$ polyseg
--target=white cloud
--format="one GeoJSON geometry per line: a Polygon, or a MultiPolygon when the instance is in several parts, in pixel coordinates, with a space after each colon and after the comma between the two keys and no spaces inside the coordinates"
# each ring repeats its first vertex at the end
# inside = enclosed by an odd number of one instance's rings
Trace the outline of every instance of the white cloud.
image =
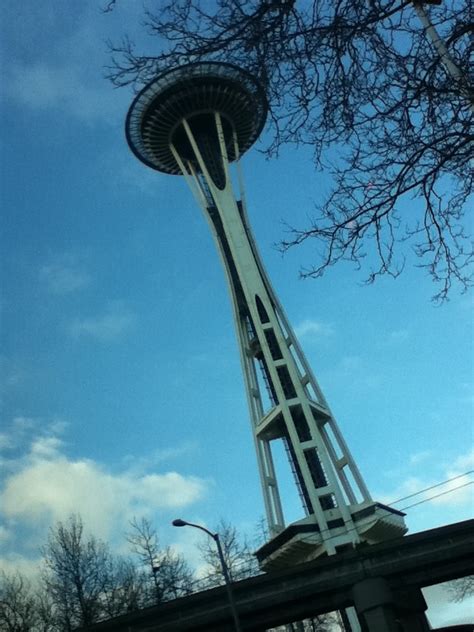
{"type": "Polygon", "coordinates": [[[409,463],[412,467],[413,466],[417,465],[427,460],[428,459],[432,456],[432,451],[428,450],[424,450],[410,455],[409,458],[409,463]]]}
{"type": "Polygon", "coordinates": [[[373,391],[382,387],[384,383],[384,376],[382,371],[374,372],[374,368],[366,359],[359,355],[343,355],[332,367],[321,373],[320,378],[322,383],[346,384],[346,389],[352,389],[355,391],[373,391]]]}
{"type": "Polygon", "coordinates": [[[43,61],[30,66],[17,69],[15,79],[12,81],[11,88],[19,101],[27,105],[35,107],[46,107],[54,105],[58,107],[62,101],[70,96],[77,87],[77,82],[71,74],[57,68],[55,69],[47,65],[43,61]]]}
{"type": "MultiPolygon", "coordinates": [[[[18,416],[13,418],[9,428],[4,432],[0,434],[0,452],[5,452],[9,450],[20,449],[31,442],[30,455],[47,456],[55,453],[62,443],[57,435],[62,434],[68,425],[65,421],[58,419],[48,422],[41,419],[35,419],[30,417],[18,416]],[[32,434],[36,436],[40,427],[43,434],[39,437],[35,438],[31,441],[32,434]]],[[[16,461],[12,459],[7,463],[13,467],[16,461]]]]}
{"type": "MultiPolygon", "coordinates": [[[[376,494],[377,500],[385,504],[390,505],[394,504],[397,509],[400,503],[406,498],[429,486],[420,478],[413,476],[409,476],[399,483],[395,489],[387,493],[380,493],[376,494]]],[[[407,504],[409,504],[407,500],[407,504]]]]}
{"type": "Polygon", "coordinates": [[[69,425],[70,424],[66,421],[61,419],[58,419],[51,421],[48,426],[48,431],[55,435],[62,434],[65,432],[69,425]]]}
{"type": "Polygon", "coordinates": [[[170,472],[138,477],[126,472],[116,475],[109,473],[98,464],[88,460],[71,461],[59,454],[53,458],[40,458],[35,454],[35,461],[8,479],[1,497],[4,515],[10,519],[19,519],[28,524],[48,523],[66,519],[72,513],[80,513],[88,527],[97,535],[104,538],[108,537],[115,523],[123,523],[126,516],[143,515],[153,510],[184,507],[199,499],[204,493],[206,483],[195,477],[186,477],[176,472],[170,472]]]}
{"type": "Polygon", "coordinates": [[[456,458],[452,465],[452,473],[457,472],[461,473],[465,471],[472,470],[474,469],[474,448],[469,452],[456,458]]]}
{"type": "Polygon", "coordinates": [[[168,179],[161,178],[157,178],[157,174],[151,169],[146,168],[130,154],[123,152],[109,149],[98,154],[97,159],[101,172],[106,178],[106,180],[109,184],[111,194],[116,190],[120,192],[123,191],[124,187],[137,190],[142,194],[150,196],[155,200],[159,192],[162,192],[173,185],[168,179]]]}
{"type": "Polygon", "coordinates": [[[49,16],[44,7],[28,9],[28,19],[22,14],[21,19],[16,15],[9,16],[8,22],[13,26],[8,34],[11,41],[10,59],[5,72],[3,93],[10,101],[35,111],[53,110],[61,120],[76,118],[82,123],[93,124],[97,122],[115,125],[123,118],[125,108],[130,99],[130,91],[115,91],[110,82],[104,78],[103,67],[110,62],[110,56],[104,43],[112,33],[116,32],[114,25],[114,16],[102,16],[97,8],[81,3],[74,13],[74,19],[66,19],[62,10],[57,8],[49,9],[49,16]],[[43,46],[45,39],[51,43],[47,47],[43,46]]]}
{"type": "Polygon", "coordinates": [[[52,64],[41,61],[28,65],[12,64],[7,81],[6,93],[11,99],[24,106],[34,109],[54,109],[73,116],[84,122],[92,122],[98,119],[106,121],[110,120],[111,90],[104,81],[100,82],[84,75],[80,66],[69,59],[67,65],[52,64]]]}
{"type": "Polygon", "coordinates": [[[394,330],[390,332],[383,338],[383,342],[390,345],[404,342],[408,340],[410,336],[410,332],[406,329],[400,329],[398,330],[394,330]]]}
{"type": "Polygon", "coordinates": [[[81,270],[76,265],[69,263],[55,263],[43,266],[40,270],[39,277],[41,282],[46,285],[49,292],[60,295],[74,292],[88,286],[90,282],[90,278],[88,274],[81,270]]]}
{"type": "Polygon", "coordinates": [[[5,526],[1,525],[0,526],[0,546],[11,538],[11,533],[5,526]]]}
{"type": "Polygon", "coordinates": [[[332,325],[326,323],[322,323],[311,319],[307,319],[295,326],[294,330],[297,337],[300,338],[320,339],[329,336],[333,335],[334,331],[332,325]]]}
{"type": "Polygon", "coordinates": [[[79,513],[90,531],[102,539],[110,539],[126,530],[127,523],[134,515],[145,516],[157,511],[176,510],[190,505],[205,496],[208,485],[207,481],[195,476],[186,476],[175,471],[147,474],[126,470],[114,473],[98,462],[82,458],[71,459],[64,453],[62,441],[54,435],[35,437],[31,442],[27,454],[17,461],[15,470],[7,476],[0,494],[1,515],[7,531],[9,524],[34,532],[36,541],[43,541],[46,527],[59,520],[66,520],[71,513],[79,513]]]}
{"type": "MultiPolygon", "coordinates": [[[[15,360],[12,359],[0,354],[0,408],[2,405],[2,398],[10,391],[21,385],[25,377],[25,371],[20,368],[15,360]]],[[[1,310],[1,303],[0,308],[1,310]]]]}
{"type": "Polygon", "coordinates": [[[0,450],[4,450],[13,447],[13,441],[11,436],[6,433],[0,433],[0,450]]]}
{"type": "Polygon", "coordinates": [[[119,114],[121,97],[104,78],[101,68],[109,60],[104,43],[108,36],[109,21],[101,18],[100,11],[81,2],[76,8],[73,19],[65,14],[61,7],[39,7],[29,6],[27,11],[14,12],[6,18],[10,28],[7,36],[9,61],[5,66],[3,94],[10,100],[32,110],[53,110],[61,117],[78,119],[82,122],[91,123],[98,120],[102,122],[113,122],[113,112],[119,114]],[[48,46],[43,45],[47,40],[48,46]]]}
{"type": "Polygon", "coordinates": [[[454,479],[444,485],[440,490],[448,493],[432,500],[433,504],[451,506],[470,504],[474,509],[474,479],[473,475],[474,465],[474,447],[471,451],[456,458],[449,466],[446,471],[446,479],[454,479]]]}
{"type": "Polygon", "coordinates": [[[13,419],[13,427],[16,432],[24,432],[30,430],[36,426],[36,420],[30,417],[18,416],[13,419]]]}
{"type": "MultiPolygon", "coordinates": [[[[407,509],[410,517],[420,507],[423,512],[423,517],[419,512],[421,528],[425,528],[425,518],[430,512],[429,527],[464,519],[471,515],[474,499],[474,449],[470,452],[460,455],[449,463],[444,464],[437,478],[417,475],[410,475],[403,479],[394,490],[388,493],[375,494],[375,498],[385,504],[393,504],[396,509],[407,509]]],[[[442,462],[438,455],[426,451],[415,454],[410,457],[406,470],[413,466],[417,466],[423,460],[422,471],[426,468],[426,460],[430,458],[442,462]]],[[[419,519],[415,516],[415,523],[419,519]]]]}
{"type": "Polygon", "coordinates": [[[124,456],[124,462],[128,467],[134,471],[139,472],[156,467],[164,462],[180,458],[187,457],[198,449],[198,443],[189,441],[180,445],[164,448],[160,448],[154,451],[149,455],[137,457],[136,455],[131,454],[124,456]]]}
{"type": "Polygon", "coordinates": [[[51,436],[47,437],[41,437],[32,442],[30,455],[32,459],[41,461],[44,459],[49,459],[56,456],[60,447],[62,446],[62,442],[57,436],[51,436]]]}
{"type": "Polygon", "coordinates": [[[131,329],[135,321],[135,317],[131,312],[120,305],[115,305],[102,315],[94,317],[82,319],[77,319],[71,323],[69,330],[74,337],[80,337],[84,336],[93,338],[104,343],[116,341],[131,329]]]}
{"type": "Polygon", "coordinates": [[[346,373],[357,372],[362,372],[363,362],[360,356],[348,355],[350,356],[344,356],[341,360],[339,365],[341,370],[346,373]]]}

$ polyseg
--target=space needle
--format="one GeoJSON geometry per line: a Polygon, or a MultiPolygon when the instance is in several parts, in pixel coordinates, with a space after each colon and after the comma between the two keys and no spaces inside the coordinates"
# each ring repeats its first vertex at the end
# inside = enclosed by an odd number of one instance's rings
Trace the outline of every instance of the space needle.
{"type": "Polygon", "coordinates": [[[224,267],[230,292],[253,434],[270,538],[256,553],[261,569],[270,571],[339,552],[363,542],[372,544],[403,535],[406,530],[403,514],[372,499],[356,464],[266,273],[250,228],[245,198],[240,158],[258,138],[265,124],[268,107],[264,89],[251,74],[233,65],[217,62],[199,62],[181,66],[159,75],[141,90],[132,103],[126,121],[126,135],[130,148],[139,160],[159,172],[184,176],[208,222],[224,267]],[[277,443],[284,444],[302,506],[302,518],[290,524],[285,522],[281,492],[273,457],[277,443]]]}

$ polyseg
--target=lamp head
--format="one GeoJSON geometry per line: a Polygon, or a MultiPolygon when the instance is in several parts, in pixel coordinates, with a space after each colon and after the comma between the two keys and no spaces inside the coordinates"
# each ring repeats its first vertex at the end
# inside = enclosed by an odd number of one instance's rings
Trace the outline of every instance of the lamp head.
{"type": "Polygon", "coordinates": [[[188,523],[181,519],[176,519],[172,521],[172,525],[176,527],[183,527],[187,525],[188,523]]]}

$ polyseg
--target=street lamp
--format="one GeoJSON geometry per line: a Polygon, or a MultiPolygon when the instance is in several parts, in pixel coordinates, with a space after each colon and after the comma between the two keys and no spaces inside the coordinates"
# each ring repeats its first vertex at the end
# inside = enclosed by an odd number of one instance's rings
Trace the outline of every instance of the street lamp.
{"type": "Polygon", "coordinates": [[[172,521],[172,526],[179,527],[190,526],[202,530],[215,541],[227,590],[227,594],[236,632],[241,632],[241,628],[234,598],[231,579],[230,580],[229,570],[224,557],[223,552],[218,533],[213,533],[203,526],[185,521],[181,519],[176,519],[172,521]]]}

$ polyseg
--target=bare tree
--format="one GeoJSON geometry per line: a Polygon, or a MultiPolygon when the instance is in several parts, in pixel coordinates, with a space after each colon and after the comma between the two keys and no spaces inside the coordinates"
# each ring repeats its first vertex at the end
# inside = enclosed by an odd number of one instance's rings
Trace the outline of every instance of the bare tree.
{"type": "Polygon", "coordinates": [[[132,531],[127,535],[127,540],[132,548],[132,552],[137,555],[142,569],[145,574],[145,590],[148,603],[158,603],[189,594],[192,590],[194,578],[192,570],[181,556],[177,554],[169,547],[161,547],[157,532],[148,519],[143,518],[139,521],[135,518],[131,523],[132,531]]]}
{"type": "Polygon", "coordinates": [[[102,600],[102,607],[105,619],[137,610],[147,605],[146,594],[146,578],[144,573],[136,567],[132,561],[118,557],[112,559],[111,568],[105,583],[104,593],[102,600]]]}
{"type": "Polygon", "coordinates": [[[34,585],[19,572],[12,574],[0,571],[0,629],[4,632],[61,632],[61,628],[57,624],[57,620],[54,613],[53,603],[48,594],[42,587],[34,585]]]}
{"type": "Polygon", "coordinates": [[[321,615],[302,621],[281,626],[266,631],[268,632],[343,632],[343,628],[341,626],[338,615],[335,613],[321,615]]]}
{"type": "MultiPolygon", "coordinates": [[[[259,572],[257,561],[246,538],[243,537],[238,533],[237,528],[222,518],[214,531],[218,533],[224,559],[227,566],[231,581],[238,581],[258,574],[259,572]]],[[[215,543],[212,539],[206,537],[198,546],[203,560],[208,566],[210,571],[208,576],[205,579],[205,584],[213,586],[224,583],[224,580],[220,558],[215,543]]]]}
{"type": "Polygon", "coordinates": [[[54,604],[54,608],[62,629],[69,631],[76,627],[86,627],[99,620],[102,615],[102,601],[109,582],[111,570],[111,556],[106,544],[92,536],[86,536],[81,518],[73,514],[66,523],[58,522],[56,526],[50,529],[48,541],[43,550],[45,568],[44,585],[54,604]]]}
{"type": "MultiPolygon", "coordinates": [[[[228,568],[231,581],[239,581],[259,574],[260,572],[257,561],[249,541],[238,532],[235,526],[226,521],[221,519],[215,530],[219,535],[225,562],[228,568]]],[[[333,632],[341,628],[338,625],[338,614],[330,613],[275,628],[275,632],[287,632],[292,629],[296,632],[333,632]]],[[[198,546],[201,552],[202,558],[210,568],[210,574],[202,580],[204,586],[217,586],[224,582],[220,559],[214,542],[207,538],[198,546]]],[[[261,546],[266,540],[266,525],[263,518],[256,524],[254,542],[255,546],[261,546]]]]}
{"type": "Polygon", "coordinates": [[[66,522],[59,522],[50,529],[48,540],[42,550],[44,567],[39,586],[34,587],[19,573],[9,575],[0,571],[0,630],[7,632],[71,632],[76,629],[86,629],[98,621],[140,609],[155,603],[179,597],[192,591],[193,574],[186,562],[169,548],[160,548],[157,534],[148,520],[133,521],[133,531],[128,540],[139,560],[138,566],[133,560],[113,555],[105,543],[86,533],[80,516],[72,514],[66,522]]]}
{"type": "MultiPolygon", "coordinates": [[[[111,61],[107,74],[115,86],[131,85],[136,88],[171,66],[205,59],[232,62],[257,75],[267,91],[270,109],[270,136],[265,152],[274,156],[284,144],[310,146],[316,167],[330,177],[333,187],[328,197],[318,202],[307,227],[288,226],[288,236],[279,244],[283,252],[306,241],[313,245],[313,264],[301,271],[303,277],[318,277],[335,264],[345,259],[364,269],[368,283],[383,275],[399,276],[408,257],[426,269],[436,283],[435,300],[446,299],[453,284],[468,288],[473,254],[464,216],[468,197],[472,190],[472,173],[468,162],[474,138],[472,131],[473,92],[468,73],[469,37],[473,29],[467,0],[444,0],[440,6],[429,7],[428,23],[422,24],[423,4],[438,4],[432,0],[313,0],[221,0],[215,3],[203,3],[198,0],[164,0],[144,13],[147,32],[157,38],[148,51],[141,51],[126,37],[118,44],[110,43],[111,61]],[[433,45],[434,27],[446,44],[433,45]]],[[[105,5],[106,12],[117,8],[114,0],[105,5]]]]}
{"type": "Polygon", "coordinates": [[[262,514],[257,521],[255,525],[254,531],[252,539],[252,546],[257,549],[264,545],[270,539],[270,535],[267,520],[262,514]]]}
{"type": "Polygon", "coordinates": [[[449,590],[451,594],[453,601],[459,602],[469,597],[474,595],[474,575],[471,575],[454,580],[448,584],[449,590]]]}
{"type": "Polygon", "coordinates": [[[33,632],[37,623],[36,606],[36,599],[29,583],[20,573],[10,574],[0,571],[0,629],[6,632],[33,632]]]}
{"type": "Polygon", "coordinates": [[[36,623],[35,632],[61,632],[61,628],[58,625],[58,621],[55,613],[54,604],[49,594],[43,585],[41,585],[35,590],[36,612],[36,623]]]}

